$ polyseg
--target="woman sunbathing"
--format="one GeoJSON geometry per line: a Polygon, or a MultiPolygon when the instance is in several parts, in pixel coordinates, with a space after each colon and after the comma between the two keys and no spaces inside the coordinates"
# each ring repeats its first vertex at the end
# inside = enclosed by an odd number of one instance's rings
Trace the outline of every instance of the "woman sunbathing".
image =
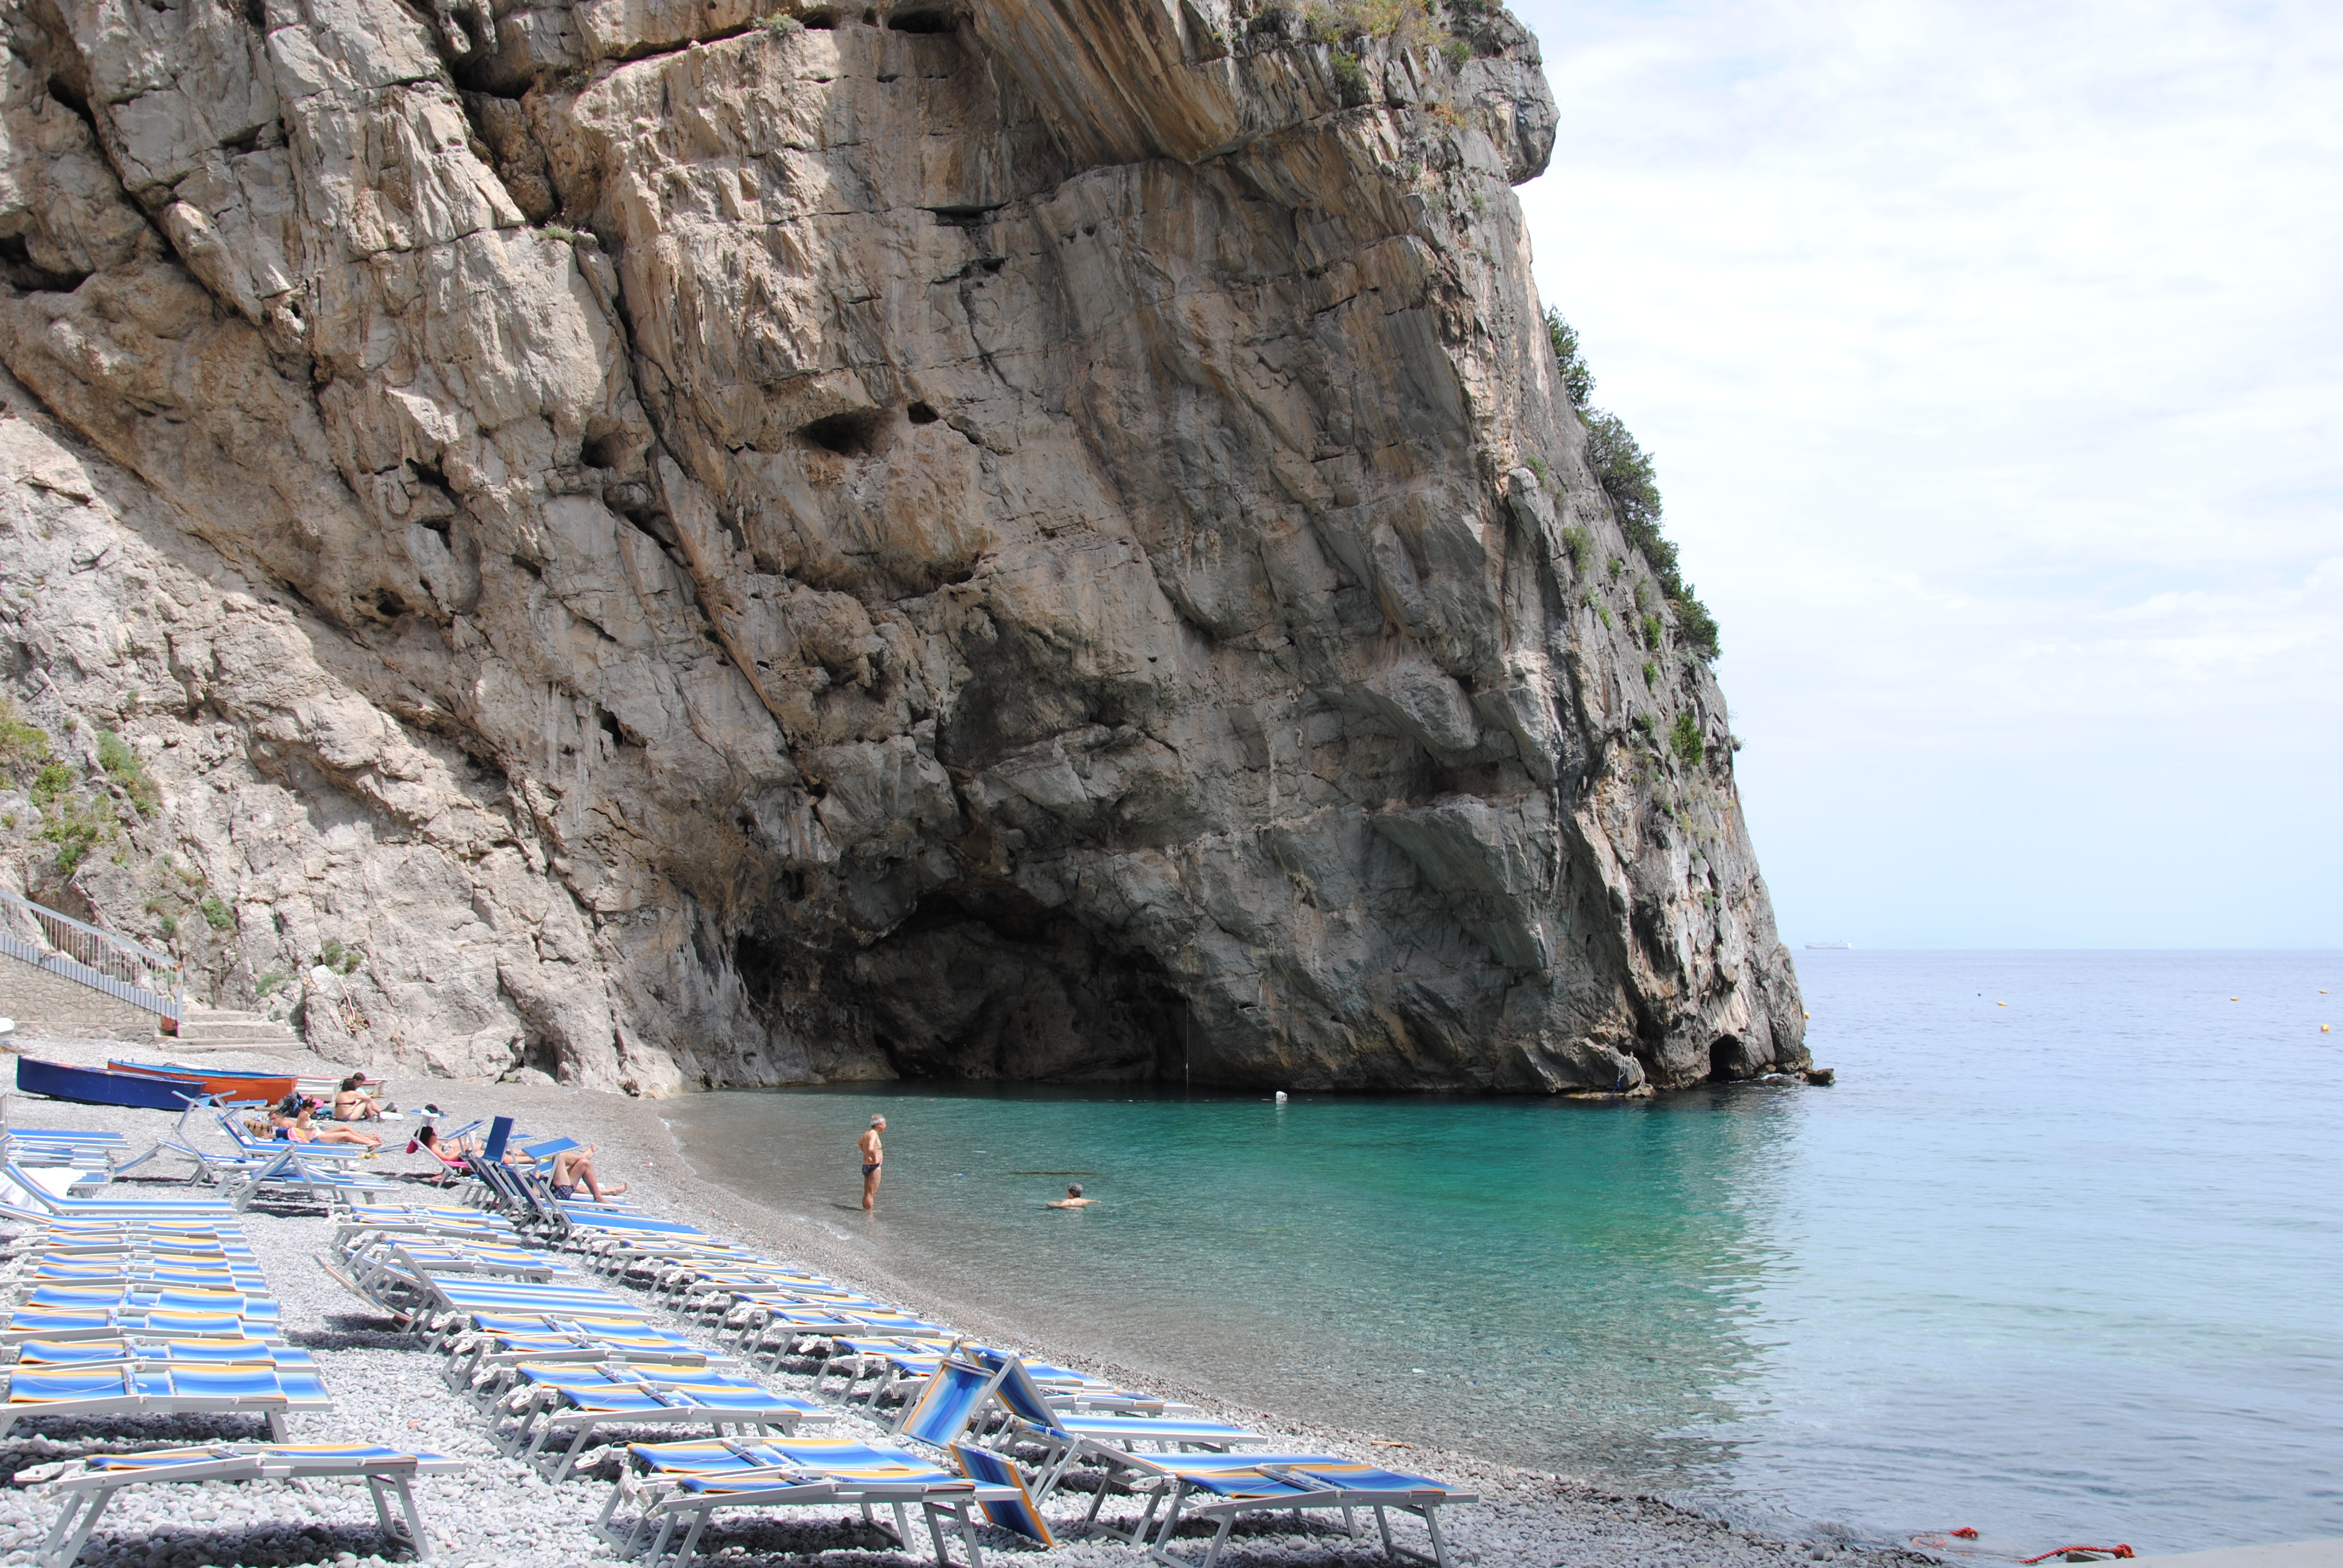
{"type": "Polygon", "coordinates": [[[383,1140],[378,1134],[337,1126],[317,1127],[312,1122],[317,1102],[295,1096],[279,1104],[270,1119],[273,1139],[300,1143],[351,1143],[370,1151],[378,1149],[383,1140]]]}

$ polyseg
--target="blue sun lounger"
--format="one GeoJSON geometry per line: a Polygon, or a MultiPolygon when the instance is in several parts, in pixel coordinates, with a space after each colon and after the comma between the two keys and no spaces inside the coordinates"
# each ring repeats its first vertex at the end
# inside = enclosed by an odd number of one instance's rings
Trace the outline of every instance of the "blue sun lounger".
{"type": "Polygon", "coordinates": [[[489,1402],[506,1392],[522,1362],[632,1365],[637,1363],[679,1369],[717,1368],[730,1371],[740,1363],[706,1351],[675,1332],[639,1323],[588,1329],[573,1323],[557,1331],[539,1324],[525,1331],[477,1329],[450,1343],[445,1378],[451,1388],[470,1392],[477,1402],[489,1402]]]}
{"type": "Polygon", "coordinates": [[[78,1312],[23,1308],[12,1312],[0,1331],[0,1344],[20,1343],[29,1339],[96,1339],[134,1336],[275,1340],[280,1333],[277,1321],[256,1322],[226,1312],[206,1312],[116,1306],[101,1310],[78,1312]]]}
{"type": "MultiPolygon", "coordinates": [[[[970,1506],[982,1507],[993,1523],[1025,1522],[1022,1485],[991,1485],[947,1470],[909,1451],[848,1439],[789,1438],[632,1445],[627,1467],[596,1523],[624,1556],[639,1557],[653,1568],[689,1568],[714,1517],[719,1510],[838,1504],[858,1510],[864,1523],[878,1527],[874,1509],[886,1508],[895,1515],[897,1545],[909,1546],[909,1508],[921,1510],[939,1568],[952,1568],[945,1535],[947,1524],[960,1536],[970,1568],[981,1568],[981,1552],[970,1506]],[[622,1537],[612,1523],[622,1501],[637,1504],[636,1522],[622,1537]]],[[[1044,1525],[1038,1541],[1050,1541],[1044,1525]]]]}
{"type": "Polygon", "coordinates": [[[0,1436],[20,1421],[39,1417],[175,1414],[254,1415],[263,1418],[273,1441],[285,1442],[285,1416],[298,1397],[306,1409],[331,1408],[314,1378],[261,1364],[217,1367],[115,1363],[94,1366],[19,1366],[5,1372],[5,1399],[0,1399],[0,1436]]]}
{"type": "MultiPolygon", "coordinates": [[[[1443,1507],[1476,1503],[1478,1498],[1431,1479],[1393,1472],[1373,1464],[1322,1458],[1280,1462],[1262,1458],[1248,1468],[1196,1463],[1193,1456],[1151,1456],[1167,1483],[1148,1506],[1150,1516],[1161,1502],[1163,1515],[1147,1549],[1151,1557],[1170,1568],[1215,1568],[1237,1520],[1249,1513],[1340,1510],[1354,1539],[1359,1533],[1356,1513],[1363,1509],[1374,1514],[1387,1559],[1396,1563],[1403,1559],[1452,1568],[1437,1513],[1443,1507]],[[1169,1550],[1185,1503],[1205,1498],[1188,1510],[1189,1515],[1217,1523],[1218,1529],[1200,1558],[1185,1559],[1169,1550]],[[1400,1547],[1393,1537],[1389,1515],[1393,1513],[1413,1513],[1424,1523],[1433,1551],[1428,1554],[1400,1547]]],[[[1136,1533],[1142,1536],[1147,1525],[1144,1518],[1136,1533]]]]}
{"type": "Polygon", "coordinates": [[[437,1560],[410,1486],[415,1476],[458,1473],[469,1467],[463,1462],[431,1454],[367,1445],[281,1445],[217,1444],[131,1454],[92,1455],[68,1466],[57,1477],[32,1484],[61,1495],[64,1506],[35,1554],[43,1568],[66,1568],[78,1558],[109,1503],[122,1487],[134,1484],[222,1483],[337,1478],[365,1481],[388,1547],[405,1543],[426,1563],[437,1560]],[[395,1523],[388,1504],[396,1501],[401,1518],[395,1523]]]}
{"type": "Polygon", "coordinates": [[[520,1384],[501,1406],[514,1420],[491,1436],[557,1483],[565,1478],[598,1428],[684,1424],[709,1426],[720,1437],[728,1425],[742,1431],[788,1435],[804,1422],[828,1423],[836,1418],[823,1407],[795,1396],[776,1394],[745,1380],[711,1371],[627,1364],[588,1366],[521,1362],[515,1370],[520,1384]],[[567,1449],[551,1449],[556,1434],[570,1433],[567,1449]]]}
{"type": "Polygon", "coordinates": [[[1015,1355],[989,1353],[990,1365],[955,1356],[946,1358],[898,1420],[897,1432],[946,1452],[974,1432],[996,1406],[1005,1418],[1001,1441],[1036,1442],[1044,1450],[1034,1491],[1045,1503],[1075,1464],[1088,1455],[1112,1464],[1134,1450],[1226,1452],[1272,1442],[1263,1434],[1200,1416],[1127,1416],[1058,1411],[1015,1355]]]}
{"type": "Polygon", "coordinates": [[[80,1340],[27,1340],[19,1344],[16,1365],[27,1368],[45,1365],[69,1366],[126,1362],[142,1364],[236,1365],[266,1364],[278,1370],[298,1369],[314,1375],[316,1364],[310,1351],[258,1339],[167,1338],[145,1336],[80,1340]]]}
{"type": "Polygon", "coordinates": [[[0,1166],[0,1171],[17,1191],[29,1200],[29,1205],[15,1205],[18,1210],[54,1217],[148,1219],[209,1217],[232,1218],[235,1211],[229,1202],[216,1199],[96,1198],[87,1199],[59,1198],[48,1192],[25,1169],[12,1161],[0,1166]]]}

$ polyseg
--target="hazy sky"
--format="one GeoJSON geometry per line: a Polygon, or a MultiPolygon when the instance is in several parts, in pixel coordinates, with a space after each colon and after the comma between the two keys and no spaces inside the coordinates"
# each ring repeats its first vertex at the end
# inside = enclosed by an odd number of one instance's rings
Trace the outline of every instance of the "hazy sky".
{"type": "Polygon", "coordinates": [[[1542,40],[1562,126],[1550,173],[1524,188],[1542,295],[1580,327],[1597,392],[1657,456],[1669,530],[1721,624],[1745,808],[1786,939],[1890,946],[2343,946],[2343,4],[2197,0],[1514,0],[1542,40]]]}

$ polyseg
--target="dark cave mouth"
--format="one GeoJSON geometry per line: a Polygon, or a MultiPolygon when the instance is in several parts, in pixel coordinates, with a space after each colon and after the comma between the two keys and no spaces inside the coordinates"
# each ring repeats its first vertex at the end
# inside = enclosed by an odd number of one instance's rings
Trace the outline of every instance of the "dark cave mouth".
{"type": "Polygon", "coordinates": [[[819,957],[772,932],[744,933],[734,940],[732,958],[749,1000],[762,1010],[813,1011],[874,1047],[900,1078],[935,1081],[1060,1083],[1180,1083],[1185,1076],[1192,1030],[1189,1009],[1162,967],[1143,952],[1129,950],[1014,890],[931,893],[895,929],[866,949],[819,957]]]}

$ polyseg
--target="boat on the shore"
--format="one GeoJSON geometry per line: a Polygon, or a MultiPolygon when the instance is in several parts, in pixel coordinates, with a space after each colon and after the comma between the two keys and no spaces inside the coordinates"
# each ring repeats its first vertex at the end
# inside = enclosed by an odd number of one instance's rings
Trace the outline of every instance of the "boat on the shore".
{"type": "Polygon", "coordinates": [[[182,1111],[192,1098],[205,1092],[195,1081],[90,1068],[21,1056],[16,1062],[15,1087],[23,1092],[84,1103],[182,1111]]]}
{"type": "Polygon", "coordinates": [[[281,1101],[296,1093],[301,1080],[295,1074],[220,1072],[175,1064],[152,1064],[111,1058],[106,1065],[110,1071],[171,1080],[196,1087],[195,1091],[240,1101],[281,1101]]]}

